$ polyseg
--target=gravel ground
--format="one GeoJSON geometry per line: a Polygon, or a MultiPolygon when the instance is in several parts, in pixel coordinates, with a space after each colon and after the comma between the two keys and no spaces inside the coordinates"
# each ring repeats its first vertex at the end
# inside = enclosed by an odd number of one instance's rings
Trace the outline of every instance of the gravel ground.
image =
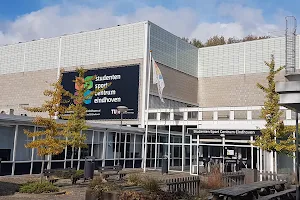
{"type": "Polygon", "coordinates": [[[70,180],[61,180],[56,183],[56,185],[60,186],[60,190],[62,191],[66,191],[66,193],[62,195],[49,195],[45,194],[41,195],[35,194],[25,194],[16,192],[17,188],[18,190],[19,185],[25,183],[29,181],[35,181],[39,180],[39,176],[31,175],[33,176],[23,175],[21,176],[8,176],[0,177],[0,200],[51,200],[62,200],[60,199],[67,200],[84,200],[85,198],[85,192],[87,185],[87,183],[83,184],[82,181],[78,181],[77,185],[72,186],[70,180]]]}
{"type": "MultiPolygon", "coordinates": [[[[41,195],[35,194],[25,194],[16,192],[20,184],[23,184],[29,181],[39,181],[39,175],[23,175],[21,176],[6,176],[0,177],[0,200],[85,200],[85,193],[88,183],[82,183],[82,181],[78,181],[78,184],[72,186],[70,180],[60,180],[54,184],[59,186],[61,191],[66,191],[66,194],[60,195],[49,195],[45,194],[41,195]]],[[[187,173],[179,173],[171,172],[167,175],[161,175],[161,171],[148,171],[144,174],[142,170],[125,170],[123,171],[129,174],[132,173],[137,173],[143,176],[149,177],[160,180],[164,180],[168,179],[191,176],[187,173]]],[[[98,172],[94,175],[97,176],[98,172]]]]}

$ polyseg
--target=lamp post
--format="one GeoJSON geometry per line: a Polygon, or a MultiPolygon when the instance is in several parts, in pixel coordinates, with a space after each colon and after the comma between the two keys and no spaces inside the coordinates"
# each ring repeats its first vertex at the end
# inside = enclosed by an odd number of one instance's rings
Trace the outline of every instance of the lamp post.
{"type": "Polygon", "coordinates": [[[119,135],[119,142],[118,153],[119,153],[117,166],[120,166],[121,148],[121,138],[122,128],[123,114],[127,112],[128,111],[128,107],[124,106],[118,106],[117,109],[119,112],[121,117],[121,121],[119,135]]]}

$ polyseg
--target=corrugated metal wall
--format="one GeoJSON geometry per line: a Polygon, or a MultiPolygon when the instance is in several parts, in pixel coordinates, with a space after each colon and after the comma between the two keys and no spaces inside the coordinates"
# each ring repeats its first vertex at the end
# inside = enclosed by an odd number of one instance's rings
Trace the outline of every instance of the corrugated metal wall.
{"type": "MultiPolygon", "coordinates": [[[[277,38],[273,38],[240,43],[234,44],[217,46],[204,48],[200,48],[198,54],[198,77],[205,77],[222,76],[243,74],[260,73],[268,71],[268,67],[264,65],[264,61],[270,61],[271,54],[273,54],[275,58],[275,63],[277,67],[285,65],[285,37],[279,37],[277,38]]],[[[296,68],[299,68],[299,36],[297,36],[296,53],[296,68]]]]}
{"type": "Polygon", "coordinates": [[[5,46],[0,47],[0,74],[4,74],[58,68],[59,62],[59,50],[61,44],[61,54],[60,67],[70,67],[75,66],[109,62],[114,62],[126,60],[143,58],[144,46],[144,22],[138,22],[140,23],[131,24],[98,30],[52,38],[5,46]]]}

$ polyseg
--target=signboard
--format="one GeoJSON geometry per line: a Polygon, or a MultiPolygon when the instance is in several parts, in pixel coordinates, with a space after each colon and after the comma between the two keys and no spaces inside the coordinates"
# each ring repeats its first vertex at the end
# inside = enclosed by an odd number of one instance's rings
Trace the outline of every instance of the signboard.
{"type": "MultiPolygon", "coordinates": [[[[97,78],[89,83],[89,89],[86,95],[97,88],[101,89],[106,88],[103,90],[84,102],[85,106],[88,110],[86,119],[90,120],[101,119],[120,119],[120,116],[117,110],[117,106],[125,106],[129,108],[128,114],[123,114],[124,119],[138,119],[138,105],[139,83],[139,65],[132,65],[130,66],[126,66],[111,68],[88,70],[85,74],[85,79],[94,76],[97,78]],[[112,84],[108,87],[107,87],[110,82],[112,84]]],[[[75,84],[73,81],[78,74],[77,72],[67,72],[63,74],[62,86],[63,84],[64,89],[74,94],[75,92],[75,84]]]]}
{"type": "Polygon", "coordinates": [[[220,134],[229,135],[260,135],[260,130],[236,130],[218,129],[188,129],[188,134],[190,134],[195,135],[193,134],[200,135],[222,135],[220,134]]]}
{"type": "Polygon", "coordinates": [[[235,154],[234,150],[231,150],[227,149],[227,154],[226,155],[230,156],[234,156],[234,152],[235,154]]]}

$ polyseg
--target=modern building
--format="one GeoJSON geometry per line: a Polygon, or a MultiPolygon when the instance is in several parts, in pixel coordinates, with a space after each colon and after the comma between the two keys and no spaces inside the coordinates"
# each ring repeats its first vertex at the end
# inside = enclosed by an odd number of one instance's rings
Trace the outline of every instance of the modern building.
{"type": "MultiPolygon", "coordinates": [[[[105,88],[107,83],[113,83],[103,92],[98,94],[85,104],[90,109],[89,118],[91,129],[87,134],[89,149],[78,150],[76,161],[78,167],[82,167],[85,155],[95,156],[100,165],[114,165],[121,154],[123,167],[143,167],[144,150],[142,146],[147,143],[146,167],[150,169],[160,168],[164,156],[168,154],[169,170],[184,171],[196,174],[208,158],[227,166],[224,156],[230,157],[229,161],[242,159],[249,168],[257,168],[261,170],[292,170],[293,159],[278,155],[275,169],[262,159],[265,152],[249,143],[254,140],[258,129],[264,127],[264,121],[259,118],[265,95],[256,87],[256,83],[265,83],[268,69],[264,64],[274,54],[277,67],[285,65],[285,37],[280,37],[233,44],[202,48],[198,49],[169,32],[149,21],[135,23],[46,39],[41,39],[0,47],[0,84],[3,85],[0,100],[0,110],[8,114],[0,116],[0,133],[5,139],[0,142],[0,156],[3,160],[4,170],[2,174],[38,173],[41,161],[34,151],[23,147],[30,139],[23,134],[23,128],[39,129],[32,124],[32,117],[36,114],[25,112],[24,106],[40,106],[46,99],[42,91],[50,88],[50,84],[56,81],[61,69],[65,69],[63,84],[70,90],[75,89],[72,81],[75,76],[74,69],[81,66],[88,70],[87,75],[97,75],[96,79],[93,83],[93,88],[105,88]],[[147,87],[150,50],[162,73],[165,84],[163,95],[165,103],[161,102],[155,85],[150,84],[149,113],[149,120],[147,120],[147,87]],[[119,131],[120,116],[115,108],[120,105],[128,106],[131,114],[124,114],[124,131],[122,137],[121,153],[117,147],[118,143],[116,135],[119,131]],[[147,141],[144,141],[146,124],[149,126],[147,141]]],[[[69,167],[70,157],[67,147],[63,154],[53,158],[52,167],[69,167]]],[[[294,125],[295,113],[283,107],[284,114],[282,118],[287,125],[294,125]]],[[[299,36],[297,36],[296,51],[296,60],[299,60],[299,36]]],[[[284,71],[277,77],[278,81],[285,81],[284,71]]],[[[299,68],[298,61],[295,68],[299,68]]]]}

